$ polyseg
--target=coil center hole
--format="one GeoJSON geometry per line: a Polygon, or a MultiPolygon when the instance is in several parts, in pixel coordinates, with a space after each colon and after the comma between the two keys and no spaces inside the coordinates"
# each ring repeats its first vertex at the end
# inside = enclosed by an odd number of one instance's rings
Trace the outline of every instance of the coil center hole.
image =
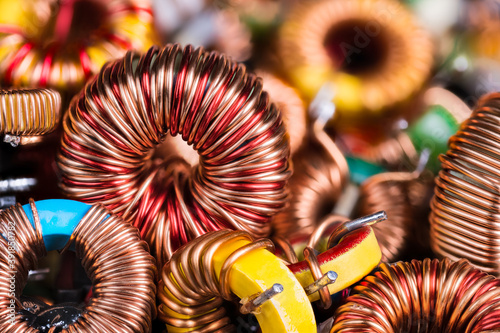
{"type": "Polygon", "coordinates": [[[374,21],[354,20],[347,20],[335,26],[326,34],[323,44],[327,53],[331,60],[334,67],[349,74],[358,75],[364,75],[371,74],[379,70],[387,61],[390,40],[387,33],[378,22],[374,21]]]}
{"type": "Polygon", "coordinates": [[[41,41],[52,41],[59,45],[69,45],[79,43],[87,38],[105,24],[106,18],[109,14],[106,7],[105,2],[90,0],[62,0],[56,4],[57,7],[53,9],[53,14],[50,18],[48,23],[41,36],[41,41]]]}

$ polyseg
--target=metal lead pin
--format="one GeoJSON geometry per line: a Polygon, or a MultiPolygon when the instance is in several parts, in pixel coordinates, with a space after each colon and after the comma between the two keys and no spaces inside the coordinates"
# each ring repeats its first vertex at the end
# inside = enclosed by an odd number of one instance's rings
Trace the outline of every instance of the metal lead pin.
{"type": "Polygon", "coordinates": [[[310,295],[318,291],[322,288],[326,286],[335,282],[338,277],[337,273],[333,271],[327,271],[322,277],[306,287],[304,289],[307,295],[310,295]]]}
{"type": "Polygon", "coordinates": [[[280,284],[276,282],[273,286],[261,293],[251,296],[246,299],[242,300],[242,305],[240,311],[242,314],[246,314],[255,312],[259,309],[262,304],[278,294],[284,291],[284,287],[280,284]]]}

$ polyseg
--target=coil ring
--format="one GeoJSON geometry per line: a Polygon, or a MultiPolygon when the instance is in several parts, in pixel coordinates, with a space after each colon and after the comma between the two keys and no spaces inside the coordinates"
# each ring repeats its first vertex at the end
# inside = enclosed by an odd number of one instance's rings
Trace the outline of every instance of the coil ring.
{"type": "Polygon", "coordinates": [[[372,115],[388,110],[417,92],[428,76],[432,65],[432,42],[428,35],[416,25],[411,13],[396,1],[384,0],[359,0],[353,1],[324,0],[320,1],[307,1],[300,3],[292,9],[280,32],[280,52],[283,65],[297,85],[311,97],[315,95],[321,86],[328,81],[333,82],[338,93],[335,99],[338,109],[339,115],[350,119],[361,112],[372,115]],[[344,88],[351,93],[343,95],[344,88]],[[351,98],[353,91],[356,97],[351,98]],[[363,68],[367,63],[369,68],[363,68]],[[362,57],[365,51],[366,58],[362,57]]]}
{"type": "Polygon", "coordinates": [[[23,89],[19,90],[0,90],[0,134],[8,134],[16,136],[35,136],[45,134],[54,130],[58,123],[60,118],[61,98],[59,93],[53,90],[47,89],[23,89]]]}
{"type": "MultiPolygon", "coordinates": [[[[44,26],[29,30],[32,17],[28,15],[15,25],[4,24],[0,25],[0,76],[4,84],[8,85],[34,87],[50,87],[65,91],[78,89],[108,61],[124,55],[128,49],[145,50],[154,43],[153,17],[150,6],[147,2],[140,0],[116,0],[95,2],[78,0],[76,1],[50,1],[50,11],[56,15],[48,15],[37,24],[44,26]],[[102,14],[107,19],[88,35],[72,37],[68,35],[71,29],[72,20],[81,21],[75,14],[82,10],[87,10],[87,21],[93,21],[102,14]],[[88,8],[94,8],[93,13],[88,13],[88,8]],[[52,27],[54,31],[45,32],[52,27]]],[[[37,6],[47,6],[42,0],[39,4],[31,4],[35,17],[38,10],[37,6]]]]}
{"type": "Polygon", "coordinates": [[[330,332],[397,332],[404,331],[433,332],[437,331],[450,332],[487,332],[500,330],[498,315],[500,308],[500,280],[475,268],[464,259],[453,263],[449,260],[426,259],[422,261],[402,262],[391,264],[381,263],[379,271],[367,277],[356,287],[343,305],[337,309],[333,326],[330,332]]]}
{"type": "Polygon", "coordinates": [[[182,244],[209,231],[227,228],[246,230],[259,238],[270,233],[269,219],[285,205],[288,193],[286,187],[290,175],[288,138],[279,112],[273,104],[269,104],[267,93],[262,91],[262,83],[253,75],[247,74],[244,67],[215,52],[207,53],[201,48],[194,50],[190,45],[183,49],[177,45],[169,45],[161,49],[154,47],[142,56],[131,52],[123,59],[106,65],[99,74],[73,102],[63,122],[64,130],[58,164],[62,174],[61,188],[71,197],[88,202],[100,202],[141,229],[149,229],[145,233],[152,249],[157,249],[155,257],[168,257],[182,244]],[[151,158],[154,149],[168,135],[179,135],[199,153],[201,162],[186,174],[169,162],[157,164],[151,158]]]}
{"type": "MultiPolygon", "coordinates": [[[[93,283],[93,297],[85,307],[80,318],[61,332],[151,332],[151,319],[156,315],[155,302],[155,280],[156,272],[154,260],[149,254],[147,243],[141,241],[136,229],[100,205],[94,205],[87,211],[74,230],[64,249],[74,244],[77,255],[82,259],[82,265],[93,283]]],[[[1,245],[0,250],[0,287],[2,291],[0,299],[0,331],[5,332],[37,332],[37,329],[29,326],[20,315],[16,315],[12,322],[8,316],[11,299],[9,295],[11,274],[15,271],[15,298],[17,303],[23,289],[26,284],[29,270],[36,268],[38,259],[46,254],[45,235],[35,203],[31,199],[30,204],[33,226],[26,212],[20,204],[0,212],[1,245]],[[16,249],[15,260],[10,257],[9,242],[14,242],[16,249]]],[[[51,213],[52,217],[57,214],[51,213]]]]}

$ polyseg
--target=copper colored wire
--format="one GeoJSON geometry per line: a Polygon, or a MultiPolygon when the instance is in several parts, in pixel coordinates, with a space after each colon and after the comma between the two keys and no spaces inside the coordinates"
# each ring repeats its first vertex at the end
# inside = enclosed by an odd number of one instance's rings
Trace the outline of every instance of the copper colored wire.
{"type": "Polygon", "coordinates": [[[294,167],[294,173],[290,181],[290,187],[291,195],[288,207],[272,219],[272,224],[275,235],[286,237],[290,237],[297,233],[304,234],[311,233],[323,218],[333,210],[336,201],[342,193],[342,189],[347,182],[349,171],[344,157],[330,137],[322,130],[314,130],[313,138],[306,140],[302,146],[293,157],[294,167]]]}
{"type": "Polygon", "coordinates": [[[222,332],[231,331],[235,329],[223,306],[224,300],[233,300],[234,296],[231,292],[229,286],[229,272],[236,259],[257,248],[266,248],[273,251],[274,247],[272,242],[268,240],[262,240],[254,242],[252,237],[246,232],[238,231],[221,230],[208,233],[193,240],[174,253],[169,262],[163,267],[158,296],[160,302],[158,314],[159,318],[169,325],[181,328],[189,328],[191,332],[222,332]],[[219,247],[227,241],[246,240],[253,242],[232,253],[223,265],[219,280],[216,276],[211,258],[219,247]],[[180,315],[190,316],[190,319],[179,319],[180,315]],[[177,314],[177,316],[168,315],[167,309],[177,314]]]}
{"type": "Polygon", "coordinates": [[[49,1],[33,1],[29,4],[31,13],[39,13],[38,6],[43,11],[50,7],[51,15],[44,15],[36,25],[43,25],[30,29],[32,16],[26,15],[18,25],[0,24],[0,77],[5,85],[36,87],[51,87],[63,91],[80,89],[91,76],[97,73],[105,62],[121,57],[130,49],[145,51],[154,43],[153,17],[148,1],[138,0],[117,0],[103,1],[83,0],[49,1]],[[76,31],[78,24],[72,27],[75,22],[84,22],[80,31],[76,31]],[[99,16],[103,21],[96,23],[92,21],[99,21],[99,16]]]}
{"type": "MultiPolygon", "coordinates": [[[[100,205],[94,205],[85,215],[75,229],[65,249],[73,243],[78,257],[82,259],[82,265],[93,283],[93,296],[85,307],[79,320],[60,332],[151,332],[151,319],[156,316],[155,301],[155,278],[156,272],[154,260],[148,252],[148,245],[139,238],[138,230],[100,205]]],[[[23,209],[19,204],[0,213],[0,228],[1,232],[0,245],[0,332],[39,332],[35,327],[29,327],[21,315],[16,315],[13,324],[8,316],[10,300],[9,292],[11,274],[15,271],[16,311],[20,310],[19,298],[27,280],[29,270],[36,269],[38,259],[46,254],[42,233],[43,233],[34,202],[30,201],[36,227],[33,227],[23,209]],[[17,248],[14,268],[11,267],[12,261],[9,257],[9,232],[13,231],[17,248]]]]}
{"type": "Polygon", "coordinates": [[[362,109],[374,113],[403,101],[419,90],[429,74],[433,59],[432,54],[432,43],[428,35],[418,27],[410,12],[400,2],[389,0],[323,0],[319,1],[300,1],[291,11],[280,32],[280,52],[284,67],[288,72],[308,68],[315,70],[326,68],[333,72],[351,73],[356,79],[351,81],[349,88],[358,93],[362,109]],[[333,45],[329,45],[329,39],[339,33],[338,40],[333,40],[333,45]],[[370,61],[367,61],[362,52],[369,53],[370,61]],[[359,55],[364,59],[357,61],[352,58],[359,55]],[[348,69],[359,64],[360,68],[348,69]]]}
{"type": "MultiPolygon", "coordinates": [[[[263,89],[270,95],[270,101],[276,105],[280,111],[290,139],[290,150],[292,155],[299,149],[306,136],[307,119],[306,116],[306,108],[304,103],[297,91],[280,79],[269,73],[260,70],[255,73],[263,79],[263,89]]],[[[199,163],[199,156],[197,152],[190,148],[184,140],[179,136],[168,136],[163,144],[158,148],[159,150],[156,155],[166,158],[175,157],[181,157],[191,165],[194,166],[199,163]]]]}
{"type": "Polygon", "coordinates": [[[359,205],[360,215],[366,215],[383,210],[387,211],[388,220],[383,223],[377,224],[373,228],[382,252],[382,260],[391,262],[398,258],[413,236],[412,231],[415,216],[411,202],[411,197],[410,190],[421,190],[420,187],[411,186],[411,184],[418,181],[419,174],[416,172],[411,173],[407,172],[388,172],[375,175],[367,179],[360,187],[360,198],[359,205]]]}
{"type": "Polygon", "coordinates": [[[284,207],[288,195],[286,187],[290,175],[288,138],[279,112],[262,89],[262,81],[247,73],[244,67],[215,52],[207,53],[202,48],[194,49],[190,46],[183,49],[177,45],[169,45],[161,49],[154,47],[142,56],[131,52],[121,60],[106,65],[101,72],[72,103],[63,123],[64,131],[58,163],[62,176],[62,189],[71,197],[88,202],[100,202],[138,227],[155,251],[156,256],[170,257],[179,246],[209,231],[228,228],[245,230],[258,237],[270,234],[269,218],[284,207]],[[179,135],[199,153],[200,163],[189,171],[167,171],[167,179],[161,171],[164,165],[151,162],[152,151],[168,135],[179,135]],[[152,233],[157,235],[153,242],[152,233]]]}
{"type": "Polygon", "coordinates": [[[469,119],[464,122],[458,132],[450,138],[447,154],[440,156],[441,164],[441,170],[437,178],[434,196],[431,202],[432,211],[429,218],[431,226],[431,245],[434,252],[439,255],[448,257],[452,259],[465,258],[477,267],[491,274],[500,275],[500,237],[498,233],[500,225],[498,204],[500,176],[500,130],[499,126],[500,112],[500,94],[494,93],[482,97],[469,119]]]}
{"type": "Polygon", "coordinates": [[[498,317],[500,309],[500,280],[475,268],[465,260],[452,263],[449,259],[437,260],[426,259],[422,261],[401,262],[390,264],[382,263],[379,271],[367,277],[355,288],[344,304],[336,310],[334,323],[330,333],[351,332],[376,332],[380,333],[397,332],[498,332],[500,328],[498,317]]]}
{"type": "Polygon", "coordinates": [[[45,134],[54,130],[58,123],[60,118],[59,114],[61,106],[61,98],[59,93],[53,90],[47,89],[23,89],[19,90],[0,90],[0,134],[8,134],[18,136],[33,136],[45,134]]]}

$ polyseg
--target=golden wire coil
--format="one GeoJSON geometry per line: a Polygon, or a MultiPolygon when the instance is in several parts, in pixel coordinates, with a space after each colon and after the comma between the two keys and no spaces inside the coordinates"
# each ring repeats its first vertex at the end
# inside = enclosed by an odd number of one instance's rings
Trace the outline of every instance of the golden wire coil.
{"type": "MultiPolygon", "coordinates": [[[[137,229],[124,221],[100,205],[93,205],[77,226],[64,250],[73,243],[78,257],[82,258],[82,265],[93,283],[93,296],[84,309],[80,318],[61,332],[150,332],[152,318],[156,316],[155,299],[155,278],[156,272],[154,259],[148,252],[148,245],[140,239],[137,229]]],[[[11,274],[15,272],[16,309],[19,310],[21,292],[26,284],[29,270],[36,268],[38,259],[46,254],[40,221],[34,202],[30,202],[35,224],[34,228],[20,204],[0,212],[0,231],[3,237],[0,237],[0,313],[0,332],[38,332],[38,330],[28,325],[21,315],[16,315],[12,324],[9,315],[11,274]],[[9,236],[13,228],[15,233],[16,257],[13,261],[9,249],[9,236]]]]}
{"type": "Polygon", "coordinates": [[[388,172],[375,175],[367,179],[360,187],[359,214],[363,216],[379,211],[385,210],[389,219],[372,227],[379,242],[383,256],[381,260],[391,262],[397,259],[408,245],[412,235],[414,220],[413,207],[411,203],[412,195],[409,190],[421,190],[421,187],[410,186],[417,182],[418,176],[417,172],[412,173],[406,172],[388,172]]]}
{"type": "Polygon", "coordinates": [[[290,13],[280,32],[280,52],[283,65],[293,79],[307,95],[314,96],[320,87],[327,81],[332,82],[336,93],[335,101],[338,108],[339,116],[347,118],[360,117],[360,111],[375,115],[405,100],[419,90],[429,74],[433,62],[432,43],[428,35],[416,25],[411,13],[395,0],[322,0],[299,2],[290,13]]]}
{"type": "Polygon", "coordinates": [[[370,162],[385,166],[393,170],[405,166],[410,170],[418,160],[418,154],[409,136],[403,132],[399,132],[396,136],[390,137],[375,145],[370,147],[363,156],[363,158],[370,162]]]}
{"type": "Polygon", "coordinates": [[[133,49],[143,51],[147,50],[155,41],[152,12],[148,1],[138,0],[120,0],[102,1],[80,0],[53,1],[49,5],[52,15],[46,15],[46,21],[32,24],[38,6],[47,7],[46,1],[32,1],[27,14],[21,15],[17,22],[10,22],[6,19],[0,23],[0,77],[5,85],[36,87],[51,87],[63,91],[80,89],[88,78],[97,73],[107,61],[123,56],[127,50],[133,49]]]}
{"type": "Polygon", "coordinates": [[[155,244],[148,240],[157,257],[169,258],[179,246],[209,231],[228,228],[245,230],[260,238],[270,233],[270,218],[284,207],[288,196],[286,185],[290,175],[288,138],[279,112],[262,89],[262,82],[253,75],[247,74],[244,66],[236,64],[222,54],[205,52],[202,48],[194,49],[190,46],[183,49],[177,45],[169,45],[161,49],[154,47],[142,56],[131,52],[123,59],[106,65],[99,74],[73,102],[63,122],[64,132],[58,163],[62,176],[61,187],[68,196],[88,202],[100,202],[138,227],[144,236],[152,229],[160,231],[155,244]],[[201,155],[199,164],[187,172],[173,166],[177,171],[162,171],[171,166],[150,160],[154,149],[168,135],[179,135],[201,155]]]}
{"type": "Polygon", "coordinates": [[[158,286],[159,290],[158,297],[161,303],[158,309],[158,317],[171,326],[190,328],[192,332],[222,332],[231,331],[235,329],[223,305],[224,300],[233,300],[229,285],[229,272],[233,263],[240,257],[257,248],[267,248],[274,252],[274,245],[268,240],[262,240],[258,242],[249,244],[239,249],[232,254],[223,265],[220,275],[220,280],[215,276],[213,264],[211,258],[216,250],[225,242],[239,240],[247,240],[253,243],[253,238],[247,233],[239,231],[220,230],[220,231],[206,234],[191,241],[173,255],[169,262],[163,267],[161,280],[158,286]],[[170,316],[167,312],[167,308],[179,314],[190,315],[190,319],[182,319],[170,316]],[[169,293],[165,292],[164,288],[168,289],[169,293]],[[179,302],[186,305],[180,305],[179,302]]]}
{"type": "Polygon", "coordinates": [[[500,328],[498,317],[500,310],[500,280],[477,269],[464,260],[452,263],[449,259],[440,260],[428,258],[422,261],[400,262],[391,265],[384,263],[380,265],[380,270],[364,279],[347,299],[345,304],[337,309],[331,333],[350,332],[376,332],[380,333],[399,332],[498,332],[500,328]]]}
{"type": "Polygon", "coordinates": [[[33,136],[45,134],[54,130],[58,123],[60,118],[61,98],[59,93],[53,90],[47,89],[23,89],[19,90],[0,90],[0,134],[8,134],[18,136],[33,136]]]}
{"type": "Polygon", "coordinates": [[[500,168],[500,155],[499,151],[500,133],[499,123],[500,115],[500,94],[494,93],[482,97],[469,119],[464,122],[459,131],[449,139],[449,148],[446,155],[440,155],[441,169],[437,178],[434,196],[431,202],[432,211],[429,218],[431,226],[431,245],[434,252],[439,255],[449,257],[454,260],[458,258],[466,258],[475,266],[491,274],[500,275],[500,250],[498,246],[500,239],[498,232],[500,225],[498,215],[499,211],[497,203],[500,196],[499,188],[500,168]]]}
{"type": "Polygon", "coordinates": [[[281,237],[291,237],[296,233],[305,234],[312,232],[322,219],[331,212],[347,181],[349,172],[345,158],[333,142],[324,131],[317,131],[314,138],[307,139],[293,157],[294,171],[290,181],[290,200],[286,209],[275,216],[271,221],[274,234],[281,237]]]}

